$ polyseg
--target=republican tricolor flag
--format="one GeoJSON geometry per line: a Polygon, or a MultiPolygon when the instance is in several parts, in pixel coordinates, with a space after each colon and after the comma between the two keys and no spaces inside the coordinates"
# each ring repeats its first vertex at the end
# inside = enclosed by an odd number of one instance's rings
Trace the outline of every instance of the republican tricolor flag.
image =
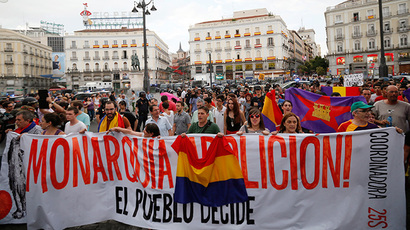
{"type": "Polygon", "coordinates": [[[184,204],[194,202],[207,206],[217,207],[233,203],[238,203],[247,201],[248,197],[241,169],[239,163],[225,137],[215,137],[203,158],[199,159],[195,147],[187,137],[183,138],[180,135],[171,146],[178,154],[178,159],[176,180],[176,184],[174,194],[174,198],[176,202],[184,204]]]}
{"type": "Polygon", "coordinates": [[[277,130],[276,127],[280,125],[281,121],[282,121],[283,115],[276,101],[276,97],[275,90],[272,90],[266,94],[264,104],[262,111],[262,115],[264,124],[266,128],[270,130],[271,132],[277,130]]]}

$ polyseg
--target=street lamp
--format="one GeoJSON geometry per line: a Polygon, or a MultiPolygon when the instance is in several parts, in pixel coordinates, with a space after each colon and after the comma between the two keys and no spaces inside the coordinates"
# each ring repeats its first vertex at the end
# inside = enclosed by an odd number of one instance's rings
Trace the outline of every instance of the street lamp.
{"type": "Polygon", "coordinates": [[[209,56],[209,66],[210,80],[210,88],[212,91],[212,65],[211,56],[211,52],[208,52],[209,56]]]}
{"type": "Polygon", "coordinates": [[[143,19],[143,43],[144,49],[144,75],[143,88],[146,93],[149,93],[150,85],[150,80],[148,74],[148,61],[147,56],[148,58],[147,51],[147,47],[146,26],[146,20],[145,15],[150,15],[150,11],[146,8],[152,3],[151,11],[156,11],[157,9],[155,8],[153,0],[152,0],[147,3],[146,4],[145,0],[141,0],[140,2],[134,1],[134,7],[132,11],[133,13],[137,13],[138,12],[137,8],[138,8],[142,9],[143,19]]]}
{"type": "Polygon", "coordinates": [[[381,53],[379,71],[379,76],[381,79],[385,77],[387,77],[388,73],[385,57],[384,42],[383,20],[382,5],[382,0],[380,0],[378,1],[379,5],[379,14],[380,32],[380,37],[381,53]]]}

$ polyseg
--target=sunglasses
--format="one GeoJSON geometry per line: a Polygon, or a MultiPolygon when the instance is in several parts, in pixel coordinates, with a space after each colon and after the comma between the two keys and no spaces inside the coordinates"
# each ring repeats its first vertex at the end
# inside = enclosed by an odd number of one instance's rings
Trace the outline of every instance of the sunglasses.
{"type": "Polygon", "coordinates": [[[260,118],[260,115],[258,114],[254,114],[256,115],[250,115],[250,118],[260,118]]]}

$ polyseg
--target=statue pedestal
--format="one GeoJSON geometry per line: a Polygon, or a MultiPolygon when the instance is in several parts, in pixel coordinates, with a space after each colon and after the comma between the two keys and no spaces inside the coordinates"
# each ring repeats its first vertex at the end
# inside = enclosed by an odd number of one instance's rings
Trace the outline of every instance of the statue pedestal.
{"type": "Polygon", "coordinates": [[[144,74],[142,71],[131,71],[133,72],[129,72],[130,79],[130,83],[131,89],[137,91],[141,91],[143,90],[143,86],[144,74]]]}

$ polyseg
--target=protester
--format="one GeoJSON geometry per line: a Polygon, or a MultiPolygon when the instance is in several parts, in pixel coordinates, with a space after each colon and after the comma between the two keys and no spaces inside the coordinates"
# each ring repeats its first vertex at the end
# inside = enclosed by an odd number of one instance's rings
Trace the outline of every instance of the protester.
{"type": "Polygon", "coordinates": [[[405,132],[409,131],[408,125],[410,121],[410,104],[402,101],[398,101],[398,90],[396,86],[392,85],[387,87],[386,93],[387,99],[376,102],[374,105],[373,111],[376,115],[376,124],[383,126],[381,127],[388,126],[394,126],[399,128],[405,132]],[[391,122],[387,121],[391,119],[391,122]]]}
{"type": "Polygon", "coordinates": [[[77,119],[85,124],[87,128],[87,130],[89,130],[90,124],[90,116],[82,111],[80,110],[85,107],[84,106],[82,102],[79,100],[75,100],[70,103],[71,107],[75,107],[79,110],[78,111],[77,119]]]}
{"type": "Polygon", "coordinates": [[[173,127],[174,123],[174,111],[170,110],[169,109],[169,104],[168,102],[164,102],[162,103],[163,111],[164,112],[160,113],[160,116],[162,116],[168,119],[169,122],[172,127],[173,127]]]}
{"type": "MultiPolygon", "coordinates": [[[[27,133],[32,134],[41,134],[42,130],[40,126],[36,125],[36,124],[33,120],[35,117],[34,113],[26,110],[21,110],[23,111],[19,111],[16,115],[15,123],[17,127],[18,128],[13,131],[15,132],[19,134],[27,133]]],[[[8,129],[6,132],[11,131],[13,130],[8,129]]]]}
{"type": "Polygon", "coordinates": [[[236,99],[237,98],[232,98],[228,99],[228,105],[226,111],[224,115],[224,120],[225,124],[224,125],[224,134],[236,134],[239,130],[246,120],[244,115],[242,111],[239,110],[239,105],[236,99]]]}
{"type": "Polygon", "coordinates": [[[40,126],[44,131],[40,134],[45,135],[64,135],[65,133],[57,127],[61,126],[62,123],[60,117],[55,113],[47,113],[49,114],[45,114],[40,122],[40,126]]]}
{"type": "Polygon", "coordinates": [[[200,90],[196,90],[198,91],[194,91],[194,92],[191,96],[189,103],[190,106],[189,113],[191,116],[197,109],[197,100],[201,98],[199,97],[200,93],[200,90]]]}
{"type": "Polygon", "coordinates": [[[132,108],[132,112],[134,112],[136,107],[136,105],[137,97],[134,90],[132,90],[132,94],[130,99],[131,101],[132,108]]]}
{"type": "Polygon", "coordinates": [[[375,103],[371,101],[371,91],[367,88],[363,88],[361,91],[361,96],[363,96],[366,100],[367,104],[372,105],[375,103]]]}
{"type": "Polygon", "coordinates": [[[221,94],[217,96],[216,105],[212,112],[214,116],[214,123],[217,124],[220,130],[224,130],[224,126],[225,122],[224,120],[225,116],[224,115],[226,111],[226,108],[223,104],[225,100],[225,96],[222,94],[221,94]]]}
{"type": "Polygon", "coordinates": [[[282,105],[283,115],[285,115],[292,112],[293,106],[292,102],[288,100],[285,100],[282,105]]]}
{"type": "Polygon", "coordinates": [[[162,96],[161,97],[161,102],[159,106],[160,112],[164,112],[163,105],[164,102],[168,102],[169,106],[169,110],[176,111],[176,107],[175,103],[169,100],[168,101],[168,96],[164,95],[162,96]]]}
{"type": "Polygon", "coordinates": [[[260,86],[256,86],[254,87],[255,95],[250,102],[252,102],[252,106],[254,106],[262,110],[264,103],[265,98],[262,94],[262,90],[260,86]]]}
{"type": "Polygon", "coordinates": [[[248,93],[245,95],[246,101],[244,104],[243,113],[245,114],[245,118],[247,119],[249,114],[249,110],[251,109],[252,105],[251,101],[252,99],[252,94],[248,93]]]}
{"type": "Polygon", "coordinates": [[[142,130],[146,123],[146,121],[148,118],[148,108],[150,104],[150,103],[146,97],[146,96],[145,92],[140,92],[139,97],[140,97],[136,102],[136,114],[138,114],[138,124],[136,130],[137,131],[138,131],[142,130]]]}
{"type": "MultiPolygon", "coordinates": [[[[299,117],[293,113],[291,112],[283,116],[280,126],[279,134],[280,133],[302,133],[302,130],[299,117]]],[[[271,133],[276,135],[277,131],[275,131],[271,133]]]]}
{"type": "Polygon", "coordinates": [[[186,133],[189,128],[191,125],[191,119],[188,114],[184,111],[184,103],[181,101],[177,101],[176,106],[177,112],[175,113],[173,127],[173,131],[174,135],[179,135],[183,133],[186,133]]]}
{"type": "Polygon", "coordinates": [[[372,94],[370,100],[373,102],[375,102],[375,99],[380,96],[382,95],[381,87],[381,83],[377,82],[379,83],[377,83],[373,85],[373,89],[375,92],[376,93],[372,94]]]}
{"type": "Polygon", "coordinates": [[[87,129],[86,125],[82,122],[77,119],[79,111],[77,108],[78,107],[69,107],[67,111],[66,112],[66,117],[68,122],[65,124],[65,128],[64,130],[66,134],[75,133],[82,133],[86,131],[87,129]]]}
{"type": "Polygon", "coordinates": [[[150,123],[146,125],[143,131],[144,132],[138,132],[123,128],[118,127],[114,127],[109,130],[108,132],[121,132],[125,134],[138,136],[143,137],[158,137],[160,136],[160,132],[158,127],[157,125],[153,123],[150,123]]]}
{"type": "Polygon", "coordinates": [[[153,123],[157,125],[160,131],[160,134],[162,137],[167,136],[171,136],[173,135],[172,131],[172,127],[169,122],[165,117],[161,117],[159,107],[155,105],[151,105],[149,108],[149,110],[151,114],[151,118],[147,120],[146,124],[153,123]]]}
{"type": "Polygon", "coordinates": [[[98,132],[105,132],[111,128],[115,127],[119,127],[129,129],[131,130],[131,126],[129,121],[126,117],[122,117],[116,110],[115,102],[111,101],[107,101],[105,104],[105,115],[101,120],[98,127],[98,132]]]}
{"type": "MultiPolygon", "coordinates": [[[[198,112],[196,109],[192,114],[191,124],[192,124],[196,122],[198,122],[198,112]]],[[[200,98],[196,100],[196,105],[197,105],[196,107],[198,108],[202,106],[204,106],[204,100],[200,98]]],[[[214,117],[212,112],[211,112],[208,107],[209,113],[208,120],[210,121],[214,121],[214,117]]]]}
{"type": "Polygon", "coordinates": [[[358,102],[354,102],[351,106],[351,112],[353,116],[353,119],[347,120],[349,121],[344,122],[338,127],[337,132],[347,132],[360,130],[364,130],[378,128],[378,126],[374,124],[369,122],[369,119],[371,115],[371,111],[372,105],[368,105],[362,101],[356,101],[358,102]]]}
{"type": "MultiPolygon", "coordinates": [[[[220,131],[218,125],[208,120],[209,113],[209,109],[208,108],[204,106],[200,106],[198,109],[198,122],[193,123],[190,127],[187,133],[188,134],[197,133],[201,133],[216,134],[223,135],[220,131]]],[[[180,135],[184,138],[185,134],[186,133],[184,133],[180,135]]]]}
{"type": "Polygon", "coordinates": [[[265,127],[260,110],[255,108],[254,108],[249,111],[249,115],[248,119],[247,124],[244,124],[236,134],[239,135],[241,135],[245,133],[260,133],[266,135],[270,134],[269,130],[266,128],[265,127]]]}
{"type": "Polygon", "coordinates": [[[375,102],[376,102],[387,99],[387,89],[389,85],[385,84],[384,83],[381,87],[381,95],[375,98],[375,102]]]}
{"type": "Polygon", "coordinates": [[[131,127],[131,129],[135,131],[137,126],[138,126],[138,121],[137,119],[131,111],[130,113],[130,110],[126,108],[127,105],[125,101],[120,101],[119,104],[119,108],[118,112],[121,113],[119,114],[125,117],[129,120],[131,127]]]}
{"type": "Polygon", "coordinates": [[[85,108],[87,108],[87,114],[89,117],[91,122],[94,119],[95,115],[95,105],[92,99],[93,98],[87,97],[85,101],[85,105],[84,103],[85,108]]]}

